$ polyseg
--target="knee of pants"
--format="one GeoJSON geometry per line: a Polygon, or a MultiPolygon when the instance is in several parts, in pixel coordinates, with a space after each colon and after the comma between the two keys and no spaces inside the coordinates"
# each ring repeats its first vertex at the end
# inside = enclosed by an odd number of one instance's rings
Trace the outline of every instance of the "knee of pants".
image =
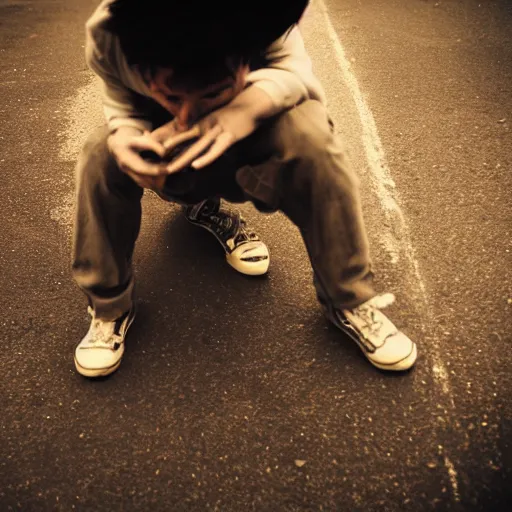
{"type": "Polygon", "coordinates": [[[283,144],[283,149],[294,154],[299,153],[307,156],[310,152],[323,148],[330,143],[332,136],[332,132],[327,111],[324,105],[317,101],[313,100],[308,100],[285,112],[277,118],[275,130],[279,143],[283,144]]]}
{"type": "Polygon", "coordinates": [[[243,152],[252,156],[257,163],[241,167],[236,174],[237,181],[248,197],[258,200],[269,212],[280,208],[289,210],[292,202],[303,203],[310,202],[312,197],[328,199],[354,195],[358,186],[358,181],[353,172],[340,142],[333,132],[329,117],[324,105],[317,101],[309,100],[281,114],[266,125],[252,138],[248,138],[243,147],[243,152]],[[258,160],[264,154],[267,159],[258,160]]]}
{"type": "Polygon", "coordinates": [[[109,188],[115,188],[120,186],[132,188],[133,187],[139,188],[129,177],[120,170],[108,147],[107,142],[109,133],[106,126],[102,126],[91,133],[87,139],[81,151],[76,168],[77,183],[79,187],[96,187],[101,184],[105,185],[109,188]]]}
{"type": "Polygon", "coordinates": [[[308,182],[320,180],[323,182],[342,181],[347,188],[358,188],[359,182],[353,171],[343,147],[338,137],[334,134],[328,113],[322,103],[310,99],[280,116],[275,126],[275,135],[279,153],[281,152],[284,162],[298,162],[300,165],[293,165],[294,173],[294,181],[308,182]]]}

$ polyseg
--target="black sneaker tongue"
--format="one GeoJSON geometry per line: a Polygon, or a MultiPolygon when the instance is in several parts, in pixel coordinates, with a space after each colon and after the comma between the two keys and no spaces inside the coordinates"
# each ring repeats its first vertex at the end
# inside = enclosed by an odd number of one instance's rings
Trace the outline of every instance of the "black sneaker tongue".
{"type": "Polygon", "coordinates": [[[219,212],[220,206],[219,202],[212,200],[208,200],[205,204],[202,209],[202,212],[208,215],[211,215],[219,212]]]}
{"type": "Polygon", "coordinates": [[[209,216],[218,213],[220,206],[220,201],[212,199],[208,199],[194,205],[187,207],[188,216],[195,220],[200,216],[209,216]]]}

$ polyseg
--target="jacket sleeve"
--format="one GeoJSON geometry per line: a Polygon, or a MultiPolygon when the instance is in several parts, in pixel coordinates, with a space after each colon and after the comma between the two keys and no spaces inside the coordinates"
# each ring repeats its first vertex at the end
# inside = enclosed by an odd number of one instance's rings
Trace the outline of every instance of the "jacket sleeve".
{"type": "Polygon", "coordinates": [[[320,83],[313,73],[311,61],[306,51],[303,40],[298,27],[294,27],[270,46],[265,53],[263,66],[251,72],[247,78],[247,82],[264,90],[271,98],[276,108],[283,110],[290,108],[308,99],[314,99],[326,104],[325,94],[320,83]]]}
{"type": "Polygon", "coordinates": [[[103,109],[111,133],[122,126],[134,127],[142,131],[151,129],[151,123],[148,116],[137,106],[144,104],[140,100],[140,95],[121,80],[121,76],[130,73],[117,39],[109,33],[101,29],[102,13],[98,12],[86,23],[86,62],[89,68],[101,79],[103,109]]]}

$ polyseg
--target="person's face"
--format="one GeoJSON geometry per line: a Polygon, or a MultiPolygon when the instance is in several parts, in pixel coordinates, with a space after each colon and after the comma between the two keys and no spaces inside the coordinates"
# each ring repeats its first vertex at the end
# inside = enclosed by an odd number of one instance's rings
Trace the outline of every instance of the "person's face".
{"type": "Polygon", "coordinates": [[[189,128],[203,116],[228,103],[243,90],[245,83],[245,78],[249,70],[248,66],[240,65],[234,74],[204,88],[196,90],[185,89],[172,84],[172,70],[167,68],[158,68],[149,82],[151,92],[154,99],[175,117],[180,129],[185,130],[189,128]]]}

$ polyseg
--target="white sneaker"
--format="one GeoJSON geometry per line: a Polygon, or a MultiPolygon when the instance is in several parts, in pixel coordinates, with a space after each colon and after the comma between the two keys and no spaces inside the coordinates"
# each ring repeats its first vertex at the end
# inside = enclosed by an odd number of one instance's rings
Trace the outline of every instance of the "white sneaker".
{"type": "Polygon", "coordinates": [[[92,317],[91,325],[87,333],[77,347],[75,351],[74,358],[76,368],[79,373],[87,377],[99,377],[106,376],[117,370],[120,365],[122,357],[124,353],[124,341],[128,330],[132,323],[135,316],[135,309],[133,308],[115,321],[106,321],[95,318],[94,312],[90,306],[87,311],[92,317]]]}
{"type": "Polygon", "coordinates": [[[352,338],[359,346],[369,361],[379,369],[399,371],[406,370],[413,366],[417,357],[417,351],[416,344],[409,339],[403,332],[399,331],[396,327],[380,310],[390,305],[395,299],[394,294],[384,294],[375,297],[351,310],[339,310],[333,309],[329,317],[334,324],[352,338]]]}
{"type": "Polygon", "coordinates": [[[268,270],[270,261],[268,248],[255,232],[248,227],[245,220],[238,211],[220,205],[220,201],[215,199],[207,199],[195,205],[188,206],[183,210],[188,221],[209,231],[214,235],[225,251],[227,263],[241,273],[254,276],[265,274],[268,270]]]}

